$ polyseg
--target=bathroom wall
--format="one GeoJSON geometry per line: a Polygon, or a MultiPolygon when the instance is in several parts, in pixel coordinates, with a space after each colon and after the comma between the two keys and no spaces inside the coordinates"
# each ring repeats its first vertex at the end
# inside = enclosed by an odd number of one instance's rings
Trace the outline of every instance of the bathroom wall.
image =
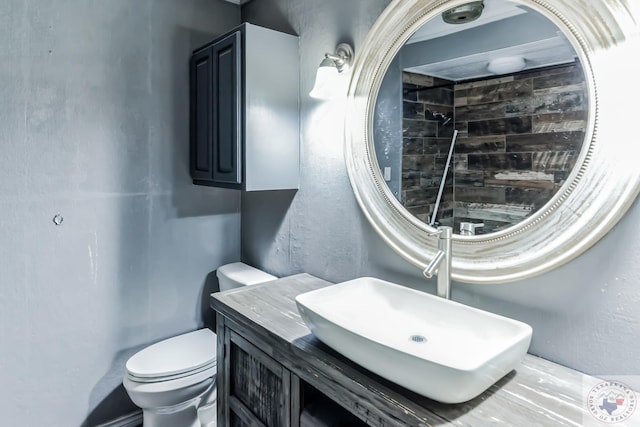
{"type": "Polygon", "coordinates": [[[218,285],[209,274],[222,264],[240,258],[240,192],[192,186],[188,171],[188,58],[192,49],[240,23],[240,7],[220,0],[115,0],[103,1],[37,0],[2,0],[0,10],[0,286],[0,424],[4,426],[93,426],[134,410],[121,384],[125,361],[132,353],[151,342],[200,327],[210,315],[207,294],[218,285]],[[64,221],[58,227],[52,220],[58,213],[64,221]]]}
{"type": "Polygon", "coordinates": [[[374,125],[374,138],[376,158],[385,180],[394,197],[400,200],[404,197],[402,163],[403,165],[403,140],[397,136],[402,134],[403,130],[402,85],[400,62],[398,58],[394,58],[391,62],[381,84],[373,115],[374,125]]]}
{"type": "Polygon", "coordinates": [[[588,102],[585,79],[579,62],[560,66],[546,67],[504,76],[497,76],[456,84],[425,75],[403,72],[404,87],[403,96],[402,202],[409,212],[425,222],[431,217],[451,142],[453,123],[445,119],[455,117],[455,128],[459,131],[455,144],[454,158],[438,215],[438,224],[451,226],[458,231],[462,221],[485,224],[475,233],[482,234],[498,231],[523,220],[541,208],[560,188],[573,168],[585,136],[588,102]]]}
{"type": "MultiPolygon", "coordinates": [[[[300,37],[301,81],[301,184],[298,192],[244,194],[242,200],[242,257],[246,261],[280,276],[304,272],[335,282],[368,275],[399,282],[431,293],[435,291],[435,281],[424,279],[417,268],[400,258],[380,239],[362,214],[352,192],[344,161],[344,106],[341,100],[322,102],[308,97],[317,67],[325,51],[332,51],[340,40],[353,42],[357,56],[360,44],[377,17],[387,4],[388,0],[329,0],[321,2],[313,0],[258,0],[242,6],[242,18],[260,24],[294,30],[300,37]]],[[[483,285],[453,284],[453,299],[528,322],[534,329],[531,353],[591,374],[631,376],[640,374],[640,342],[636,339],[640,332],[640,234],[640,204],[636,202],[619,224],[595,246],[575,260],[555,270],[531,279],[500,285],[483,285]]]]}
{"type": "Polygon", "coordinates": [[[574,166],[584,139],[587,120],[588,96],[584,75],[579,62],[546,68],[455,85],[455,113],[456,127],[460,132],[456,147],[454,228],[458,229],[461,221],[485,224],[478,232],[487,233],[500,230],[520,221],[540,209],[561,187],[574,166]]]}
{"type": "MultiPolygon", "coordinates": [[[[429,76],[403,71],[401,76],[403,86],[402,97],[403,112],[402,147],[402,203],[408,211],[424,222],[429,223],[432,217],[451,146],[454,127],[454,82],[429,76]]],[[[453,226],[454,206],[454,184],[453,177],[456,165],[452,162],[447,174],[438,209],[437,224],[447,226],[453,226]]]]}

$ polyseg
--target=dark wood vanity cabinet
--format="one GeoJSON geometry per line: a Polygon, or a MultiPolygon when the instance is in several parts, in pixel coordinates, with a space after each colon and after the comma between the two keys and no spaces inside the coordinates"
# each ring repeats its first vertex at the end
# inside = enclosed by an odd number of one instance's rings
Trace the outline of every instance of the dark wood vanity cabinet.
{"type": "Polygon", "coordinates": [[[298,37],[246,23],[193,52],[190,63],[190,169],[194,184],[246,190],[250,191],[294,189],[298,187],[299,163],[299,92],[298,37]]]}
{"type": "MultiPolygon", "coordinates": [[[[252,426],[265,427],[361,427],[368,425],[341,407],[310,384],[304,381],[288,369],[283,364],[254,345],[250,340],[261,342],[261,339],[229,319],[218,316],[217,334],[218,338],[218,374],[217,378],[218,400],[218,427],[252,426]],[[242,330],[248,337],[242,335],[235,329],[242,330]]],[[[277,350],[272,347],[266,347],[273,355],[277,355],[277,350]]]]}
{"type": "Polygon", "coordinates": [[[235,332],[226,327],[224,332],[225,338],[226,357],[224,359],[225,371],[228,376],[226,386],[222,391],[224,395],[219,397],[220,403],[224,402],[228,409],[225,414],[226,419],[223,425],[238,426],[246,425],[251,426],[256,425],[289,427],[291,423],[291,404],[290,400],[291,390],[291,373],[281,365],[235,332]]]}
{"type": "Polygon", "coordinates": [[[223,350],[223,363],[218,376],[218,426],[303,427],[323,427],[327,426],[356,427],[367,425],[325,396],[310,384],[306,383],[274,359],[229,327],[218,328],[218,335],[222,334],[223,350]]]}

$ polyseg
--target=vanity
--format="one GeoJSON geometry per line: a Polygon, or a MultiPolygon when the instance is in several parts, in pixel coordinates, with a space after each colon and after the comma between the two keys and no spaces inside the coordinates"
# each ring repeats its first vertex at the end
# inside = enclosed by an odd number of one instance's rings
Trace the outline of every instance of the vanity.
{"type": "MultiPolygon", "coordinates": [[[[218,408],[218,426],[366,426],[429,426],[433,425],[478,426],[494,425],[517,426],[583,426],[592,416],[588,411],[586,401],[589,391],[602,380],[527,354],[519,366],[475,399],[459,404],[443,404],[418,395],[384,379],[349,360],[322,343],[310,332],[298,313],[294,297],[302,293],[326,287],[331,283],[308,274],[298,274],[262,284],[211,295],[211,307],[217,312],[218,408]]],[[[389,369],[394,369],[393,362],[389,360],[389,369]]]]}

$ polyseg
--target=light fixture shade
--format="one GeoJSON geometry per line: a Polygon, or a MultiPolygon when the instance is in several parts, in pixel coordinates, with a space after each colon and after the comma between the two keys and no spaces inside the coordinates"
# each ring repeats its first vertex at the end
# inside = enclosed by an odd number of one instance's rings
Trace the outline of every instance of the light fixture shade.
{"type": "Polygon", "coordinates": [[[334,61],[326,57],[321,63],[317,70],[315,82],[314,86],[309,95],[314,98],[319,99],[331,99],[333,95],[333,89],[338,78],[339,72],[334,61]]]}
{"type": "Polygon", "coordinates": [[[493,59],[488,63],[487,69],[492,73],[497,75],[508,74],[520,71],[524,69],[526,65],[526,61],[524,57],[520,56],[510,56],[506,57],[501,57],[493,59]]]}

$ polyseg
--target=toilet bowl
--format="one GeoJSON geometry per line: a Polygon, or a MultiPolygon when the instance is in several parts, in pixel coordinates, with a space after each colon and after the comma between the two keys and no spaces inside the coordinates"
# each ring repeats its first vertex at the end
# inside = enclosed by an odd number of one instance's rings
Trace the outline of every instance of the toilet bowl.
{"type": "MultiPolygon", "coordinates": [[[[127,362],[123,384],[133,402],[143,410],[143,427],[216,427],[216,374],[217,370],[215,333],[205,328],[164,340],[145,348],[134,355],[127,362]]],[[[238,262],[221,266],[217,271],[221,291],[275,280],[276,277],[243,263],[238,262]]]]}

